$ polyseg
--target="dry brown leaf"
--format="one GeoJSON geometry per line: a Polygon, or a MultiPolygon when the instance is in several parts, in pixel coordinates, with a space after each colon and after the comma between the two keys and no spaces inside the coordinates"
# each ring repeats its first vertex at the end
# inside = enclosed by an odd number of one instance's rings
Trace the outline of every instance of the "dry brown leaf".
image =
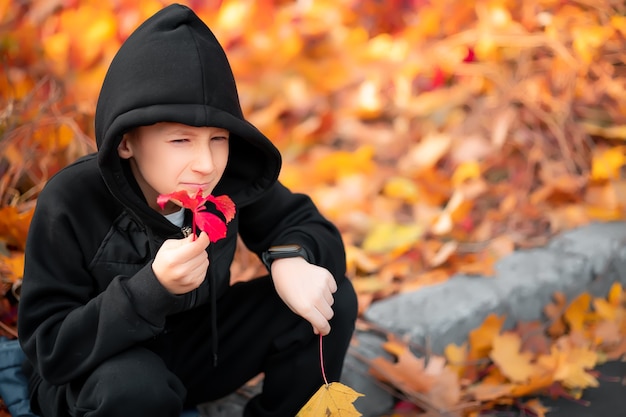
{"type": "Polygon", "coordinates": [[[566,326],[562,317],[566,307],[566,296],[560,292],[556,292],[553,297],[555,302],[547,304],[544,308],[544,312],[545,314],[551,322],[547,332],[552,336],[557,337],[563,335],[566,331],[566,326]]]}
{"type": "Polygon", "coordinates": [[[397,353],[397,360],[394,364],[381,357],[374,358],[370,363],[371,371],[374,375],[386,380],[405,392],[413,392],[428,393],[435,383],[435,377],[425,372],[425,362],[424,358],[418,358],[411,353],[408,349],[403,348],[402,351],[397,353]]]}
{"type": "Polygon", "coordinates": [[[520,322],[516,324],[515,331],[520,335],[522,342],[521,350],[524,351],[531,352],[536,355],[539,354],[545,354],[549,353],[551,341],[547,338],[545,326],[537,321],[532,321],[530,322],[520,322]]]}

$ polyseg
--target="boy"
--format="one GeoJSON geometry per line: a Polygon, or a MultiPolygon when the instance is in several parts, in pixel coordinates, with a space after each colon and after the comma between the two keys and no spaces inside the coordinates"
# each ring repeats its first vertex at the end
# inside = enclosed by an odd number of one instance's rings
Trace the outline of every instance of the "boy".
{"type": "MultiPolygon", "coordinates": [[[[210,30],[188,7],[172,4],[148,19],[126,40],[113,60],[104,81],[96,109],[96,138],[99,153],[82,158],[55,175],[41,192],[29,232],[18,324],[21,344],[28,359],[26,367],[33,410],[43,416],[179,416],[182,410],[228,395],[257,374],[264,373],[263,391],[246,404],[244,416],[293,416],[323,383],[319,360],[319,335],[323,335],[325,367],[329,380],[338,380],[357,315],[356,295],[345,273],[345,253],[338,230],[321,215],[307,196],[292,193],[277,181],[281,162],[279,152],[265,136],[243,118],[233,76],[224,51],[210,30]],[[236,215],[228,225],[226,237],[211,244],[205,232],[189,237],[190,213],[170,202],[161,211],[156,196],[182,190],[194,194],[200,187],[205,194],[228,195],[236,204],[236,215]],[[271,275],[229,286],[229,271],[239,234],[249,249],[263,258],[271,275]]],[[[209,202],[207,209],[219,216],[220,212],[209,202]]]]}

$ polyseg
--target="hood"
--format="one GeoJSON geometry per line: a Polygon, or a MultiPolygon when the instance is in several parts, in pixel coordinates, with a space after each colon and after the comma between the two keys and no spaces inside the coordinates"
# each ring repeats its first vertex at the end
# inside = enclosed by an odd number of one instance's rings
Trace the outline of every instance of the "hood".
{"type": "Polygon", "coordinates": [[[214,191],[215,195],[228,194],[238,206],[252,201],[277,180],[281,164],[280,153],[267,137],[245,119],[242,113],[234,77],[225,53],[215,36],[190,8],[177,4],[162,9],[143,23],[129,36],[113,59],[103,82],[96,109],[95,132],[98,149],[98,163],[103,179],[115,197],[143,217],[162,220],[162,216],[149,208],[125,166],[126,162],[119,158],[117,148],[124,133],[134,127],[168,121],[194,126],[211,126],[225,128],[231,133],[229,160],[223,177],[214,191]]]}

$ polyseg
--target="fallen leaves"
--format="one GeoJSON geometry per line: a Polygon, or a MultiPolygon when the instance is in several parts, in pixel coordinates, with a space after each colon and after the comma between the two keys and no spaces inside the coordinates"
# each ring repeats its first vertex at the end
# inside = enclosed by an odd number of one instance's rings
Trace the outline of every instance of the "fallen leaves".
{"type": "MultiPolygon", "coordinates": [[[[398,390],[402,396],[426,411],[455,412],[471,415],[476,410],[517,402],[522,398],[545,395],[578,398],[584,389],[599,386],[598,374],[593,369],[605,360],[616,359],[625,355],[626,325],[626,293],[619,283],[614,283],[605,299],[584,293],[568,303],[562,293],[555,296],[555,303],[545,307],[546,321],[519,323],[512,329],[504,329],[505,318],[490,313],[479,327],[470,332],[467,342],[460,346],[452,344],[446,347],[443,355],[430,354],[420,357],[411,349],[410,344],[391,335],[383,347],[393,358],[379,357],[369,360],[370,371],[374,376],[398,390]],[[563,324],[561,331],[550,330],[554,323],[563,324]]],[[[522,404],[541,415],[547,412],[538,398],[522,404]]]]}

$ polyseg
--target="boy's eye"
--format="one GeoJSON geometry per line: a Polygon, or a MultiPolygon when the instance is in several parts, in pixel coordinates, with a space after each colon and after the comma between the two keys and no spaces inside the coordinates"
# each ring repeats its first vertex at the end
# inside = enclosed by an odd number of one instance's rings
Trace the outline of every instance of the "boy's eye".
{"type": "Polygon", "coordinates": [[[226,140],[230,139],[226,136],[217,136],[210,138],[213,140],[220,141],[226,140]]]}
{"type": "Polygon", "coordinates": [[[174,139],[170,142],[175,143],[181,143],[188,142],[188,139],[185,139],[182,138],[178,139],[174,139]]]}

